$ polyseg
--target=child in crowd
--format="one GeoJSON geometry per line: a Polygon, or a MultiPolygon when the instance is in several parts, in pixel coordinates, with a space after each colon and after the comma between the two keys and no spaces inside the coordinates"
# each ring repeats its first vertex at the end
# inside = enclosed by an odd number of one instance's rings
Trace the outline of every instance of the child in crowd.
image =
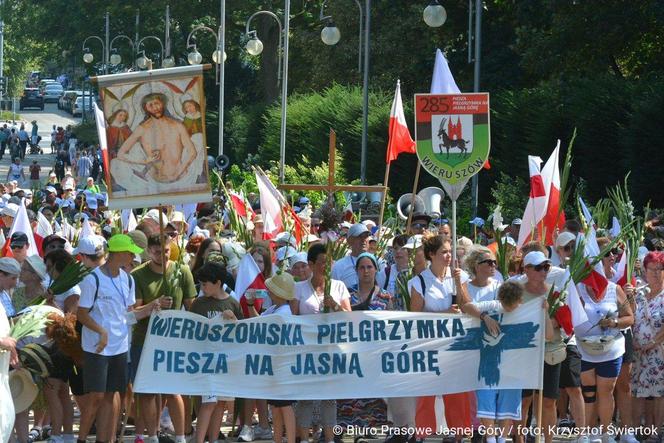
{"type": "MultiPolygon", "coordinates": [[[[223,290],[223,283],[226,279],[226,270],[224,265],[216,262],[206,262],[198,271],[196,275],[200,283],[203,296],[196,299],[191,306],[191,312],[210,318],[215,318],[221,315],[225,318],[243,319],[243,315],[239,302],[223,290]]],[[[203,443],[207,432],[209,442],[215,442],[218,438],[218,431],[221,426],[226,403],[231,403],[233,399],[211,395],[201,396],[201,405],[197,415],[196,443],[203,443]]],[[[232,411],[232,406],[228,409],[232,411]]]]}

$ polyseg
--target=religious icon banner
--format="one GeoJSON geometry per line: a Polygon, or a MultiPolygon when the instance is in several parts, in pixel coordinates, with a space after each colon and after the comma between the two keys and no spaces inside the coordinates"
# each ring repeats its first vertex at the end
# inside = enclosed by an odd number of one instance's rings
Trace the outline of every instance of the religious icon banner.
{"type": "Polygon", "coordinates": [[[208,175],[205,130],[205,99],[201,66],[192,66],[99,76],[97,80],[99,87],[103,117],[97,115],[97,125],[102,147],[105,179],[108,190],[109,207],[113,209],[156,206],[160,204],[176,204],[211,201],[211,193],[208,175]]]}
{"type": "Polygon", "coordinates": [[[492,337],[483,322],[464,315],[383,311],[363,311],[297,316],[268,315],[237,321],[222,320],[218,315],[209,318],[186,311],[167,310],[152,314],[139,363],[133,392],[196,395],[212,395],[243,398],[310,399],[405,397],[447,394],[485,389],[541,389],[544,360],[544,340],[542,327],[546,313],[542,306],[542,298],[528,302],[511,312],[493,316],[500,324],[500,334],[492,337]]]}

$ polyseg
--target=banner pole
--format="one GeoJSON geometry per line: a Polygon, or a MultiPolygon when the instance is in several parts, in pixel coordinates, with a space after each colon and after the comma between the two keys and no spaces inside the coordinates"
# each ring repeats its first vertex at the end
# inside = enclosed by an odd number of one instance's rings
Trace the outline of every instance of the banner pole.
{"type": "MultiPolygon", "coordinates": [[[[381,208],[378,223],[378,227],[381,228],[383,223],[384,211],[385,206],[388,187],[389,174],[391,163],[392,162],[388,162],[386,168],[384,180],[383,182],[384,190],[382,194],[381,204],[381,208]]],[[[380,229],[378,234],[380,237],[380,229]]],[[[419,166],[419,161],[418,164],[419,166]]]]}
{"type": "MultiPolygon", "coordinates": [[[[161,245],[162,254],[164,254],[165,246],[165,235],[163,213],[163,207],[160,203],[158,206],[159,216],[160,241],[161,245]]],[[[164,257],[162,260],[162,277],[165,284],[166,274],[166,265],[168,257],[164,257]]]]}
{"type": "Polygon", "coordinates": [[[413,214],[416,196],[417,188],[419,180],[419,177],[421,169],[421,163],[418,161],[416,169],[415,177],[413,186],[411,203],[408,217],[406,227],[406,231],[409,232],[413,214]]]}

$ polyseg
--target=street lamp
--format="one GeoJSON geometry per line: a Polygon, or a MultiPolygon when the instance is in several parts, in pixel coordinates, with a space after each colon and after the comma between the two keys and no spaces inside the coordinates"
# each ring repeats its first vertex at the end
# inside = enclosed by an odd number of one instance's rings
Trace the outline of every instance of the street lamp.
{"type": "MultiPolygon", "coordinates": [[[[482,0],[474,0],[475,23],[474,34],[473,33],[473,1],[469,0],[468,41],[468,63],[474,62],[474,92],[479,92],[480,88],[481,37],[482,7],[482,0]],[[474,59],[472,56],[472,42],[474,39],[474,59]]],[[[423,17],[426,24],[431,27],[439,27],[446,21],[446,13],[443,7],[439,4],[437,0],[432,0],[430,4],[424,10],[423,17]]],[[[478,205],[478,173],[471,178],[471,199],[472,217],[476,217],[478,205]]]]}
{"type": "Polygon", "coordinates": [[[124,39],[128,41],[133,52],[134,46],[134,42],[131,38],[123,34],[122,34],[113,38],[110,42],[110,50],[109,50],[111,54],[109,60],[111,65],[115,66],[119,65],[122,61],[122,57],[117,53],[117,49],[113,47],[113,43],[118,39],[124,39]]]}
{"type": "Polygon", "coordinates": [[[438,27],[442,26],[445,22],[447,18],[447,14],[445,8],[440,4],[438,0],[432,0],[428,6],[424,9],[423,14],[423,19],[426,24],[430,27],[438,27]]]}
{"type": "Polygon", "coordinates": [[[191,42],[192,37],[198,30],[204,30],[216,36],[216,48],[212,55],[216,70],[216,83],[219,87],[218,133],[219,141],[219,155],[223,155],[224,151],[223,135],[224,127],[224,87],[225,63],[227,56],[225,49],[225,4],[226,0],[220,0],[220,19],[217,34],[210,28],[202,25],[194,28],[189,34],[187,38],[187,49],[192,48],[192,50],[187,57],[189,65],[200,64],[203,58],[197,48],[196,44],[191,42]]]}
{"type": "Polygon", "coordinates": [[[259,55],[263,50],[263,43],[258,39],[256,30],[250,31],[250,24],[252,19],[260,15],[266,15],[272,17],[277,22],[279,31],[278,58],[278,65],[277,78],[281,83],[281,116],[280,139],[280,151],[279,180],[282,185],[285,181],[285,155],[286,133],[287,109],[288,62],[289,38],[290,14],[290,0],[285,0],[284,19],[285,25],[282,29],[282,24],[277,15],[270,11],[261,10],[251,15],[247,21],[245,32],[250,38],[246,46],[247,52],[253,55],[259,55]]]}
{"type": "Polygon", "coordinates": [[[141,45],[142,47],[144,41],[149,40],[156,40],[159,44],[161,57],[160,58],[163,68],[164,54],[164,47],[162,41],[158,37],[152,36],[146,36],[139,40],[137,47],[137,55],[140,54],[140,56],[136,60],[136,64],[140,70],[141,69],[151,68],[152,60],[145,55],[145,49],[141,50],[141,45]]]}
{"type": "Polygon", "coordinates": [[[84,53],[83,58],[84,62],[88,64],[94,62],[94,57],[90,50],[90,48],[86,46],[87,41],[91,39],[99,41],[102,47],[102,62],[104,66],[104,73],[108,75],[109,55],[109,28],[110,14],[106,11],[105,18],[105,40],[97,36],[88,36],[83,42],[82,49],[84,53]]]}
{"type": "MultiPolygon", "coordinates": [[[[371,0],[365,0],[365,9],[363,14],[362,6],[359,0],[354,0],[358,7],[360,13],[359,20],[360,24],[359,28],[359,40],[358,71],[363,73],[363,113],[362,134],[361,157],[361,168],[360,175],[362,185],[366,183],[366,171],[368,138],[368,112],[369,102],[368,97],[369,75],[369,56],[370,46],[369,46],[371,10],[371,0]],[[362,24],[363,17],[364,19],[364,39],[362,36],[363,33],[362,24]],[[362,50],[362,44],[364,44],[364,54],[362,50]],[[362,69],[362,61],[365,63],[362,69]]],[[[324,16],[324,9],[328,0],[325,0],[321,6],[320,15],[319,17],[320,21],[328,21],[325,27],[321,32],[321,38],[324,43],[330,45],[336,44],[340,39],[340,32],[333,22],[331,16],[324,16]]]]}

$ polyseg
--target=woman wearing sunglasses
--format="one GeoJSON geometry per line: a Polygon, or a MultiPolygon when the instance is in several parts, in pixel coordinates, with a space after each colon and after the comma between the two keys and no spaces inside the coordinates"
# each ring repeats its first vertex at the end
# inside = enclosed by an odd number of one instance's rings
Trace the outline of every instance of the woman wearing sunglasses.
{"type": "Polygon", "coordinates": [[[465,267],[473,278],[467,284],[468,294],[471,302],[488,301],[495,300],[500,283],[494,279],[497,263],[495,257],[489,248],[484,246],[476,245],[469,252],[465,258],[465,267]]]}

